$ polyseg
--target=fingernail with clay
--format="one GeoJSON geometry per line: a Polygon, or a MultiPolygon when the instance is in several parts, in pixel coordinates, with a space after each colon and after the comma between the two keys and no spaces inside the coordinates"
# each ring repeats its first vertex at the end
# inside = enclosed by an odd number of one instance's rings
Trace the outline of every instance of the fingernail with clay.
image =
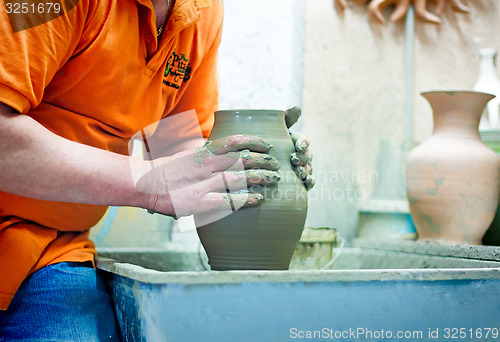
{"type": "Polygon", "coordinates": [[[258,193],[252,193],[254,194],[250,194],[247,201],[247,205],[254,205],[260,203],[264,198],[262,194],[258,193]]]}
{"type": "Polygon", "coordinates": [[[296,144],[296,149],[299,151],[303,151],[307,150],[308,146],[308,143],[304,140],[300,141],[296,144]]]}

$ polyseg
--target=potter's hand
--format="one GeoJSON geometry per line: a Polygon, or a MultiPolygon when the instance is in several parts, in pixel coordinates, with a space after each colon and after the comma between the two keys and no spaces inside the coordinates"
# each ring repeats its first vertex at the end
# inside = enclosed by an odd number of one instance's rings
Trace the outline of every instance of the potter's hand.
{"type": "Polygon", "coordinates": [[[268,142],[261,138],[243,135],[234,135],[228,137],[206,142],[204,146],[194,149],[178,153],[170,157],[160,158],[152,161],[152,168],[138,180],[137,187],[140,192],[149,194],[148,207],[150,212],[156,212],[175,217],[185,216],[217,209],[226,209],[255,206],[262,202],[263,197],[260,193],[247,191],[253,185],[262,185],[267,186],[276,184],[280,178],[278,171],[279,163],[277,159],[267,154],[272,147],[268,142]]]}
{"type": "MultiPolygon", "coordinates": [[[[291,156],[291,162],[296,174],[302,181],[308,192],[314,186],[315,182],[312,173],[312,154],[309,150],[309,140],[299,134],[290,132],[290,135],[295,147],[295,152],[291,156]]],[[[297,121],[301,114],[301,107],[294,107],[286,111],[285,118],[286,125],[289,128],[297,121]]]]}

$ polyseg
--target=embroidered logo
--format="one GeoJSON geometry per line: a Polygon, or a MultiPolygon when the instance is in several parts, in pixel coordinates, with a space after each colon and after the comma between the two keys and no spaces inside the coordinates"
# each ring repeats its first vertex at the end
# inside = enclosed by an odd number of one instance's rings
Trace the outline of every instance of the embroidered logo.
{"type": "Polygon", "coordinates": [[[164,74],[164,78],[163,83],[168,86],[177,89],[179,89],[181,82],[187,82],[190,78],[191,72],[191,68],[189,64],[189,60],[182,52],[180,55],[176,53],[175,48],[168,59],[164,74]]]}

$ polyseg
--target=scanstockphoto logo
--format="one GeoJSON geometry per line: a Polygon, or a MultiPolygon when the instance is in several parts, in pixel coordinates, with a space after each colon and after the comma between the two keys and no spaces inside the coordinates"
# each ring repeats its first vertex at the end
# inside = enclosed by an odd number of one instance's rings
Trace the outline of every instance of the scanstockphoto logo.
{"type": "Polygon", "coordinates": [[[48,0],[44,1],[24,0],[3,0],[4,8],[6,12],[13,32],[15,33],[35,27],[51,21],[65,14],[75,7],[78,4],[79,0],[48,0]]]}

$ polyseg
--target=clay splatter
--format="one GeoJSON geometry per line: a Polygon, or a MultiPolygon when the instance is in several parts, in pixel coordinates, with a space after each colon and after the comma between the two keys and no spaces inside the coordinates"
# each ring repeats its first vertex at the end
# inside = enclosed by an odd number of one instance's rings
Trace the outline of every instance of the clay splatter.
{"type": "Polygon", "coordinates": [[[277,183],[281,178],[280,174],[279,173],[275,171],[263,170],[248,170],[246,171],[247,179],[247,183],[250,184],[259,184],[272,185],[277,183]]]}
{"type": "Polygon", "coordinates": [[[274,170],[278,170],[280,167],[279,161],[274,157],[268,154],[252,153],[248,150],[245,150],[240,153],[244,165],[250,165],[253,167],[261,167],[267,169],[274,170]]]}
{"type": "Polygon", "coordinates": [[[439,228],[434,222],[431,217],[428,216],[424,214],[420,213],[419,216],[426,221],[426,222],[433,231],[437,233],[440,233],[440,229],[439,228]]]}
{"type": "Polygon", "coordinates": [[[434,189],[427,189],[427,194],[434,196],[437,192],[439,188],[439,186],[443,184],[443,178],[440,178],[435,180],[436,188],[434,189]]]}
{"type": "Polygon", "coordinates": [[[220,154],[224,153],[234,146],[239,145],[243,146],[250,150],[261,151],[263,150],[268,151],[274,146],[263,139],[243,134],[240,134],[214,140],[207,140],[204,146],[211,152],[216,154],[220,154]]]}

